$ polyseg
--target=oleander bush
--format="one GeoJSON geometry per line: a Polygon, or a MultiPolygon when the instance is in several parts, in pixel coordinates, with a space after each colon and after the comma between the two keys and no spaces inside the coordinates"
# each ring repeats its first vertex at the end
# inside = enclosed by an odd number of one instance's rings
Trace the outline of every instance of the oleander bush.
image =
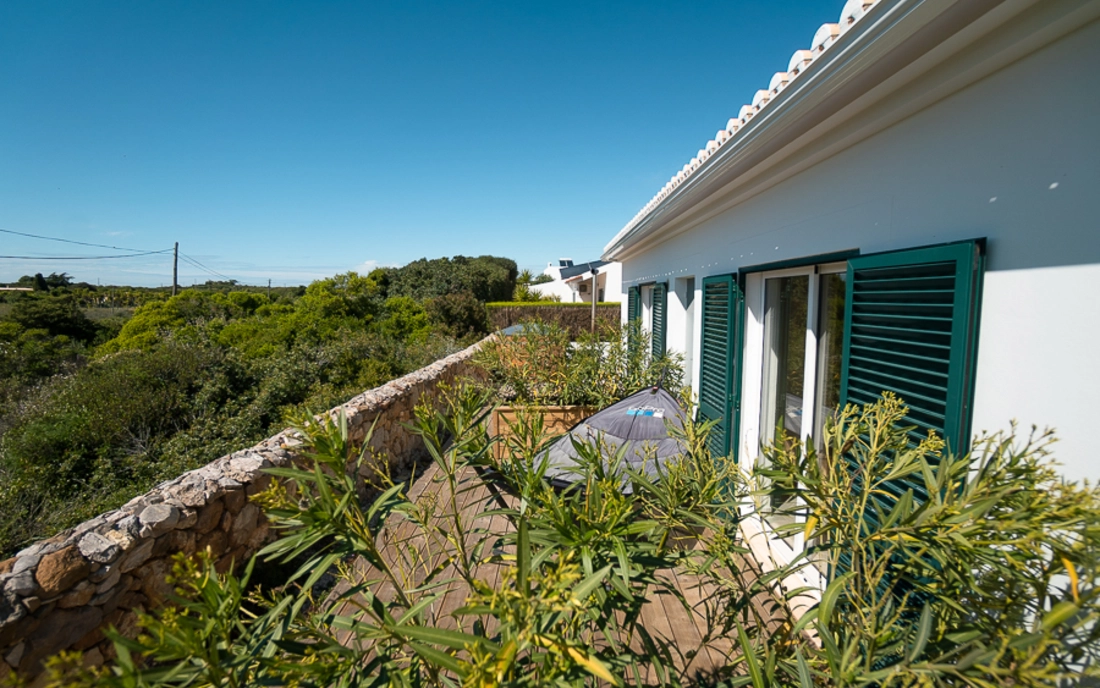
{"type": "Polygon", "coordinates": [[[349,466],[369,459],[350,445],[344,423],[303,423],[305,467],[270,470],[279,480],[259,498],[281,536],[238,574],[215,574],[209,558],[177,560],[178,605],[142,618],[143,636],[129,640],[113,634],[119,658],[109,669],[81,669],[78,655],[64,655],[53,662],[53,685],[154,686],[606,685],[853,686],[1056,686],[1096,675],[1098,508],[1096,488],[1063,483],[1049,467],[1045,434],[1023,441],[1000,435],[981,439],[968,457],[952,457],[935,436],[915,447],[906,442],[903,405],[893,397],[863,408],[848,407],[828,426],[820,454],[808,448],[772,448],[766,463],[747,473],[706,449],[710,424],[688,422],[676,434],[684,454],[650,479],[594,446],[578,445],[583,489],[555,491],[543,479],[545,442],[535,417],[498,461],[483,425],[485,394],[468,386],[454,393],[448,414],[419,409],[417,425],[437,470],[434,486],[414,501],[406,484],[386,484],[370,505],[359,504],[349,466]],[[798,498],[808,556],[760,576],[747,575],[746,550],[739,544],[738,521],[755,518],[774,492],[798,498]],[[703,646],[691,649],[652,633],[640,623],[642,605],[659,595],[687,608],[690,604],[670,576],[700,579],[709,593],[696,602],[703,646]],[[478,470],[490,472],[515,499],[486,511],[461,509],[460,495],[474,487],[478,470]],[[796,619],[793,603],[808,592],[779,584],[809,566],[828,568],[831,580],[809,612],[796,619]],[[296,557],[308,559],[280,589],[248,592],[248,577],[255,567],[296,557]],[[334,567],[348,583],[328,596],[314,596],[313,583],[334,567]],[[456,586],[468,591],[464,606],[445,612],[436,602],[456,586]],[[413,556],[415,542],[433,542],[431,559],[413,556]],[[721,657],[717,670],[700,671],[700,657],[721,657]],[[509,532],[486,527],[500,517],[515,525],[509,532]],[[628,496],[619,488],[624,475],[635,488],[628,496]],[[682,546],[684,533],[694,534],[696,546],[682,546]],[[762,612],[761,596],[776,608],[762,612]]]}
{"type": "Polygon", "coordinates": [[[683,377],[682,356],[674,352],[652,357],[647,335],[636,322],[617,328],[605,328],[593,334],[586,334],[574,341],[567,330],[554,323],[534,321],[524,324],[522,333],[498,337],[486,343],[475,356],[474,363],[488,373],[487,390],[502,390],[509,401],[518,404],[607,406],[648,386],[659,384],[674,394],[679,391],[683,377]]]}

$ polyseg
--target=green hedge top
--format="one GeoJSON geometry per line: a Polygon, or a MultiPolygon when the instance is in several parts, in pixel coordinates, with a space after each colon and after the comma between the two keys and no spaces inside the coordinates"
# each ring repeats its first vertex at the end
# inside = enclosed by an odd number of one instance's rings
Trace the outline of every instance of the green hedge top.
{"type": "MultiPolygon", "coordinates": [[[[574,302],[530,301],[507,301],[503,302],[489,302],[485,304],[486,308],[493,309],[517,307],[560,307],[564,308],[577,307],[591,308],[591,303],[583,302],[574,302]]],[[[617,307],[621,306],[621,302],[597,302],[597,307],[617,307]]]]}

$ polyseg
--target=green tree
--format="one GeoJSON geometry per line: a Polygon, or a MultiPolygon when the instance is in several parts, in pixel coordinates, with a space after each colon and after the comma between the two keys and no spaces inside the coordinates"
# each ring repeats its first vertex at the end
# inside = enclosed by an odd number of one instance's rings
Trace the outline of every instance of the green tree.
{"type": "Polygon", "coordinates": [[[63,335],[84,342],[89,342],[95,337],[96,329],[94,325],[79,308],[75,298],[69,294],[59,296],[44,296],[20,299],[14,305],[8,319],[25,329],[41,329],[53,336],[63,335]]]}
{"type": "Polygon", "coordinates": [[[426,303],[426,309],[431,322],[444,333],[457,339],[483,336],[489,331],[488,315],[485,306],[472,294],[468,292],[448,294],[431,299],[426,303]]]}
{"type": "Polygon", "coordinates": [[[416,301],[410,297],[396,296],[386,300],[383,307],[384,317],[378,322],[379,330],[383,335],[395,338],[400,341],[417,340],[422,340],[429,335],[432,325],[428,312],[416,301]]]}

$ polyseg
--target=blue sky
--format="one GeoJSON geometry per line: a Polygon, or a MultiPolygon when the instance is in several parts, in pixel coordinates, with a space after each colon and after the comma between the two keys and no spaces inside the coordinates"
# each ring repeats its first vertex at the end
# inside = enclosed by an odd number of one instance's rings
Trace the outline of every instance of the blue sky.
{"type": "MultiPolygon", "coordinates": [[[[334,274],[428,257],[489,254],[507,256],[536,273],[556,258],[595,259],[608,240],[786,63],[795,50],[807,47],[820,23],[837,21],[843,0],[687,2],[253,2],[102,2],[74,1],[0,4],[0,229],[143,250],[166,249],[179,240],[182,253],[221,275],[250,284],[298,284],[334,274]]],[[[169,254],[116,260],[0,260],[0,283],[36,272],[67,272],[82,281],[153,286],[172,281],[169,254]]],[[[96,256],[114,251],[0,234],[0,256],[96,256]]],[[[213,275],[181,261],[180,283],[204,282],[213,275]]]]}

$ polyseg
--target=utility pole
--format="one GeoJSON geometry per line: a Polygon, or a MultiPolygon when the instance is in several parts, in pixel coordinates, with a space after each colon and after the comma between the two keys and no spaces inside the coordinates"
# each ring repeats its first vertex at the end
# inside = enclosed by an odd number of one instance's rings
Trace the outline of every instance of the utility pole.
{"type": "Polygon", "coordinates": [[[172,295],[173,296],[177,295],[178,283],[178,253],[179,242],[177,241],[174,245],[173,272],[172,295]]]}
{"type": "Polygon", "coordinates": [[[598,272],[598,268],[592,268],[592,283],[590,296],[592,304],[591,315],[591,329],[594,334],[596,331],[596,309],[598,290],[597,292],[598,272]]]}

